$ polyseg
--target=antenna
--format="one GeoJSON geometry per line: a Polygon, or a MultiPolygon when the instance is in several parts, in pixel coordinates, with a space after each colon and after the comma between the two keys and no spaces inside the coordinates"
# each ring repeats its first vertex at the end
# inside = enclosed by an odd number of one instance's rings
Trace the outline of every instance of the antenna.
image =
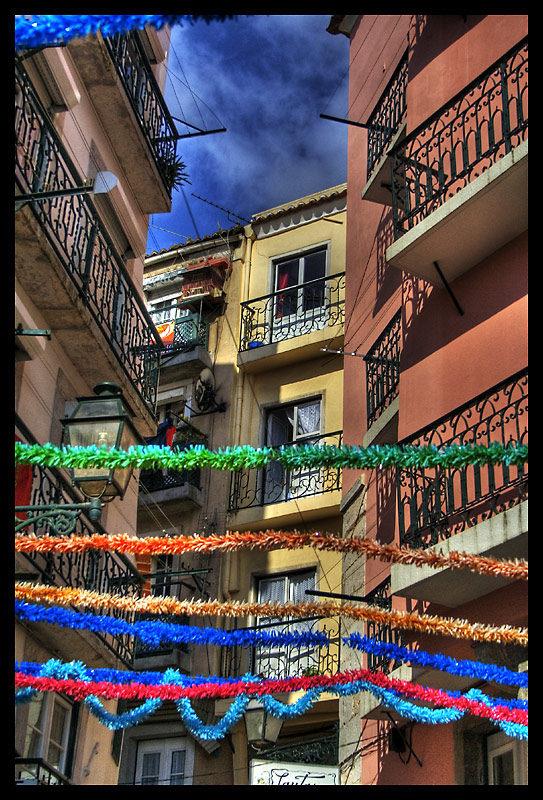
{"type": "Polygon", "coordinates": [[[237,219],[249,223],[250,221],[240,216],[229,210],[224,208],[193,193],[191,193],[193,197],[195,197],[215,207],[227,213],[231,222],[234,222],[234,220],[230,218],[230,214],[237,219]]]}

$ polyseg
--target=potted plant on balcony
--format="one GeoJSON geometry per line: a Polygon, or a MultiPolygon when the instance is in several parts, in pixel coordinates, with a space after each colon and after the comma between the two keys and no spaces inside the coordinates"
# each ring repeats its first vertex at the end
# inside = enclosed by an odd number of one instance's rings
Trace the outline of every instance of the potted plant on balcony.
{"type": "Polygon", "coordinates": [[[170,191],[177,189],[184,183],[189,183],[186,171],[186,166],[180,159],[173,154],[170,154],[159,159],[159,168],[167,186],[170,191]]]}

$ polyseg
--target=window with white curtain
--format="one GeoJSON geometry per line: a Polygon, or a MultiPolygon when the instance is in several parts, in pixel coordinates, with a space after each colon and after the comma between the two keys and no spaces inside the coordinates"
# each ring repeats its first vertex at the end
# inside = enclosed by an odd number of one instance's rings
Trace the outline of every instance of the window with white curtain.
{"type": "Polygon", "coordinates": [[[136,764],[135,785],[192,785],[193,759],[193,751],[186,737],[169,738],[138,741],[136,764]]]}
{"type": "MultiPolygon", "coordinates": [[[[265,445],[273,447],[284,445],[316,444],[321,433],[321,398],[316,398],[311,400],[279,407],[267,412],[265,445]]],[[[318,489],[320,471],[301,468],[291,471],[287,470],[276,461],[271,461],[266,470],[264,488],[264,503],[271,503],[290,499],[306,494],[314,494],[318,489]]]]}
{"type": "MultiPolygon", "coordinates": [[[[254,656],[254,666],[256,673],[268,677],[274,675],[282,677],[301,674],[315,665],[315,648],[287,646],[256,648],[254,656]]],[[[257,593],[258,603],[303,603],[311,600],[304,592],[315,588],[316,574],[315,569],[274,576],[263,577],[258,580],[257,593]]],[[[268,618],[260,618],[256,624],[264,626],[264,630],[299,632],[313,630],[311,621],[303,621],[268,618]]]]}

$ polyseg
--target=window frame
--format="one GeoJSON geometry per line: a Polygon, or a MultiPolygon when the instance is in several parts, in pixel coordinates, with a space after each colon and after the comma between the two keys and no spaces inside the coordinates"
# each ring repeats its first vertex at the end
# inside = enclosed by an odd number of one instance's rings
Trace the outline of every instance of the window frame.
{"type": "MultiPolygon", "coordinates": [[[[324,275],[314,280],[323,280],[323,288],[322,303],[307,312],[307,316],[316,324],[322,318],[324,326],[326,322],[326,310],[329,304],[329,286],[327,280],[330,274],[330,268],[331,260],[330,255],[331,243],[329,239],[328,241],[316,243],[285,253],[270,257],[269,278],[270,294],[273,298],[268,311],[269,316],[268,323],[271,333],[271,342],[275,341],[274,331],[295,328],[297,319],[301,327],[308,326],[304,311],[305,291],[303,287],[307,282],[304,275],[307,257],[317,253],[323,252],[325,257],[324,264],[324,275]],[[291,286],[286,286],[281,289],[278,285],[278,269],[281,265],[298,259],[298,282],[291,286]],[[281,291],[294,294],[295,290],[297,294],[296,301],[296,313],[278,315],[277,310],[281,291]]],[[[319,324],[311,325],[311,329],[319,329],[319,324]]]]}
{"type": "Polygon", "coordinates": [[[29,703],[26,721],[23,754],[24,758],[39,758],[62,774],[68,776],[71,759],[70,749],[72,741],[72,729],[77,720],[74,710],[74,704],[67,698],[60,694],[52,692],[41,692],[29,703]],[[67,713],[67,720],[64,726],[62,738],[60,742],[53,741],[51,733],[55,708],[62,707],[67,713]],[[40,703],[40,716],[42,708],[44,712],[44,717],[41,729],[31,722],[31,711],[40,703]],[[57,765],[48,758],[51,744],[61,749],[61,756],[57,765]],[[37,737],[37,746],[32,748],[29,744],[34,733],[37,737]]]}
{"type": "MultiPolygon", "coordinates": [[[[263,409],[263,428],[262,439],[264,448],[284,445],[291,446],[298,444],[312,444],[323,435],[324,425],[324,396],[320,394],[294,400],[290,402],[272,406],[263,409]],[[274,445],[270,443],[270,421],[274,414],[279,421],[279,412],[288,413],[288,409],[292,409],[292,423],[288,422],[292,430],[292,438],[274,445]],[[299,409],[319,403],[319,427],[314,432],[298,434],[298,423],[299,409]]],[[[264,505],[273,502],[281,502],[296,499],[299,493],[295,488],[305,478],[311,480],[320,474],[320,469],[290,470],[284,467],[277,461],[271,461],[263,470],[262,490],[264,505]],[[277,499],[270,500],[270,484],[282,487],[277,499]]],[[[271,494],[275,494],[275,489],[272,485],[271,494]]]]}
{"type": "Polygon", "coordinates": [[[486,740],[488,779],[488,785],[505,785],[503,784],[494,784],[494,761],[505,754],[511,752],[513,756],[513,769],[514,785],[527,785],[527,748],[526,743],[519,740],[512,739],[502,732],[498,732],[488,736],[486,740]]]}
{"type": "Polygon", "coordinates": [[[136,741],[136,749],[134,771],[134,785],[145,785],[149,786],[156,785],[193,785],[194,751],[188,736],[176,736],[151,739],[141,739],[136,741]],[[181,784],[170,784],[172,773],[167,776],[167,765],[171,763],[171,758],[167,758],[165,769],[163,755],[168,757],[178,750],[183,750],[185,754],[183,775],[181,784]],[[143,756],[147,755],[157,751],[160,755],[160,761],[157,783],[142,783],[143,756]]]}

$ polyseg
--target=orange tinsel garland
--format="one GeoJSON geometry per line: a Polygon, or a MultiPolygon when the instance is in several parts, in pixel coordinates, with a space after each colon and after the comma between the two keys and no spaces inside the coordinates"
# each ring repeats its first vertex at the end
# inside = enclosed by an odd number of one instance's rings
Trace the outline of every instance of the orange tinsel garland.
{"type": "Polygon", "coordinates": [[[308,546],[319,550],[358,553],[384,561],[436,568],[447,567],[455,569],[467,569],[481,574],[494,575],[528,581],[528,563],[522,560],[507,561],[454,551],[447,554],[425,550],[413,550],[393,545],[384,545],[369,539],[353,537],[344,539],[336,536],[311,533],[265,531],[261,533],[243,532],[227,532],[224,536],[164,537],[151,537],[141,538],[125,534],[115,535],[94,534],[90,536],[56,537],[15,536],[15,550],[21,552],[84,552],[88,550],[114,550],[118,552],[138,554],[178,554],[190,552],[232,551],[244,549],[259,549],[268,550],[278,546],[287,549],[300,549],[308,546]]]}
{"type": "Polygon", "coordinates": [[[153,597],[131,598],[115,596],[85,590],[19,583],[14,587],[17,599],[53,602],[61,605],[88,606],[95,608],[162,614],[184,614],[198,616],[247,616],[291,618],[310,616],[323,617],[339,615],[368,620],[381,624],[389,624],[394,627],[417,630],[426,633],[447,635],[454,638],[505,643],[514,643],[526,646],[528,642],[527,629],[507,626],[496,627],[465,621],[393,610],[388,611],[370,606],[339,605],[334,603],[289,603],[283,604],[239,602],[201,601],[180,601],[166,597],[153,597]]]}

